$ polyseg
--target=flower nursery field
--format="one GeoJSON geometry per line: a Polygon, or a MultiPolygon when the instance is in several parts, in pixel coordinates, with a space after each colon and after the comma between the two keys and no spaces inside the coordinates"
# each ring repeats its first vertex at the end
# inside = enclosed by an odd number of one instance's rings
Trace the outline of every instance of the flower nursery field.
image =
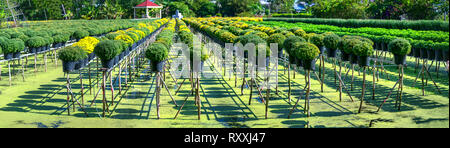
{"type": "MultiPolygon", "coordinates": [[[[392,54],[388,53],[381,57],[382,50],[378,49],[371,58],[365,79],[365,100],[360,104],[364,76],[362,67],[355,66],[352,90],[350,90],[351,75],[349,62],[342,62],[341,71],[336,72],[341,75],[346,87],[341,94],[335,78],[336,61],[325,55],[323,76],[311,75],[309,100],[310,117],[305,112],[304,104],[307,84],[305,78],[307,74],[305,68],[291,66],[290,75],[287,67],[289,60],[278,59],[278,89],[272,88],[267,98],[265,89],[261,89],[263,100],[255,89],[252,94],[248,84],[241,87],[242,79],[223,77],[223,71],[216,60],[220,56],[211,54],[201,57],[204,63],[203,74],[213,75],[212,78],[201,77],[198,84],[200,115],[196,101],[191,93],[194,89],[188,79],[173,79],[169,72],[161,74],[169,92],[162,85],[159,98],[157,92],[159,73],[154,71],[154,62],[159,57],[148,57],[147,54],[158,54],[146,50],[158,50],[157,44],[163,47],[174,43],[178,40],[189,44],[193,38],[201,36],[202,43],[231,43],[244,42],[244,35],[255,35],[268,42],[271,35],[278,33],[288,36],[301,36],[309,43],[317,45],[312,36],[334,32],[341,37],[348,35],[358,35],[372,40],[375,44],[389,42],[398,37],[406,38],[414,48],[430,47],[432,49],[448,48],[448,31],[429,31],[389,29],[373,29],[343,28],[336,26],[301,23],[275,22],[252,18],[188,18],[181,20],[166,19],[137,22],[124,20],[120,21],[121,27],[107,29],[97,32],[93,30],[79,38],[67,37],[65,46],[79,46],[88,53],[95,53],[93,60],[86,56],[89,62],[79,69],[64,73],[60,53],[68,47],[56,47],[40,54],[25,57],[28,62],[22,57],[19,64],[17,59],[0,63],[1,70],[0,91],[0,127],[62,128],[73,127],[125,127],[184,128],[361,128],[449,128],[449,80],[448,71],[443,60],[420,62],[412,54],[406,58],[407,67],[404,68],[401,111],[394,105],[399,94],[395,90],[378,113],[377,110],[399,78],[399,68],[392,62],[394,58],[392,54]],[[100,56],[100,45],[118,40],[121,44],[111,43],[110,47],[123,46],[122,53],[127,52],[121,60],[108,70],[112,78],[102,77],[102,70],[97,67],[105,67],[103,59],[109,54],[106,50],[100,56]],[[428,65],[431,78],[426,77],[423,81],[423,91],[420,73],[423,64],[428,65]],[[71,100],[66,78],[70,78],[70,91],[74,93],[75,102],[71,100]],[[102,79],[106,81],[104,99],[106,103],[102,102],[102,79]],[[288,116],[297,100],[301,96],[300,101],[289,119],[288,116]],[[291,88],[291,100],[288,99],[289,83],[291,88]],[[174,119],[182,104],[183,106],[178,116],[174,119]],[[303,28],[304,34],[299,33],[299,28],[294,27],[303,28]],[[432,61],[440,65],[431,65],[432,61]],[[374,80],[376,89],[372,89],[374,80]],[[248,103],[251,95],[252,104],[248,103]],[[374,64],[379,68],[372,68],[374,64]],[[180,86],[183,80],[187,81],[180,86]],[[379,61],[384,61],[382,66],[379,61]]],[[[102,21],[91,24],[87,22],[69,22],[75,26],[81,23],[93,25],[86,28],[76,28],[87,30],[112,23],[102,21]]],[[[37,30],[43,26],[69,23],[68,22],[37,22],[28,29],[37,30]]],[[[315,73],[321,74],[318,57],[314,57],[316,66],[315,73]]],[[[167,66],[177,54],[168,52],[167,66]]],[[[61,35],[56,32],[46,35],[35,35],[40,37],[61,35]]],[[[28,40],[33,34],[24,34],[22,40],[28,40]]],[[[25,55],[29,51],[20,51],[25,55]]]]}

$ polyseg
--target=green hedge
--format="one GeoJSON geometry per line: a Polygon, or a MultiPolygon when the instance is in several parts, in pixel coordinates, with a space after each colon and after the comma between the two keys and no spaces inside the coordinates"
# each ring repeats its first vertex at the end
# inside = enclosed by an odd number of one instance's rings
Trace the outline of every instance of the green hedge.
{"type": "Polygon", "coordinates": [[[366,27],[384,28],[391,29],[404,29],[423,30],[427,30],[444,31],[449,32],[449,22],[447,21],[424,20],[412,21],[388,20],[374,20],[366,19],[368,20],[354,19],[335,19],[313,18],[264,18],[264,21],[277,21],[294,22],[299,22],[315,24],[323,24],[336,26],[353,28],[366,27]]]}
{"type": "Polygon", "coordinates": [[[313,17],[312,14],[304,13],[275,13],[270,16],[275,17],[285,17],[290,18],[288,17],[299,18],[311,18],[313,17]]]}

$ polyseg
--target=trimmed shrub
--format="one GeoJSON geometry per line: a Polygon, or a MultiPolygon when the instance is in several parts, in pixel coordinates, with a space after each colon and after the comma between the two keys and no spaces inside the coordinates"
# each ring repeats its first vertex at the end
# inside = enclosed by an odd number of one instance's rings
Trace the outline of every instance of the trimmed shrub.
{"type": "MultiPolygon", "coordinates": [[[[312,36],[310,40],[311,42],[312,43],[316,45],[317,47],[321,47],[324,46],[324,35],[318,34],[316,34],[312,36]]],[[[332,48],[335,49],[337,48],[332,48]]]]}
{"type": "Polygon", "coordinates": [[[8,33],[0,32],[0,37],[6,37],[4,38],[10,39],[11,37],[8,33]]]}
{"type": "Polygon", "coordinates": [[[87,58],[87,54],[84,51],[84,50],[78,47],[70,46],[62,49],[58,52],[58,58],[63,61],[68,62],[73,62],[81,60],[87,58]]]}
{"type": "Polygon", "coordinates": [[[15,39],[11,39],[14,43],[15,41],[16,52],[19,52],[25,49],[25,44],[23,40],[16,38],[15,39]]]}
{"type": "Polygon", "coordinates": [[[304,60],[313,60],[318,56],[320,52],[318,47],[315,45],[310,43],[304,42],[300,42],[302,43],[296,43],[295,47],[296,55],[299,59],[304,60]]]}
{"type": "Polygon", "coordinates": [[[332,34],[328,34],[330,35],[326,35],[323,40],[324,46],[331,49],[338,49],[338,46],[340,41],[340,37],[338,35],[332,34]]]}
{"type": "Polygon", "coordinates": [[[73,33],[72,37],[76,39],[79,39],[89,36],[89,32],[85,30],[81,29],[78,30],[77,30],[73,33]]]}
{"type": "Polygon", "coordinates": [[[303,37],[307,34],[306,33],[303,29],[299,28],[297,29],[296,29],[290,32],[293,32],[296,36],[303,37]]]}
{"type": "Polygon", "coordinates": [[[111,33],[109,33],[105,35],[108,39],[113,40],[118,36],[121,34],[113,32],[111,33]]]}
{"type": "Polygon", "coordinates": [[[161,62],[167,59],[168,57],[168,50],[164,44],[158,43],[154,43],[150,45],[145,52],[145,56],[150,60],[151,60],[152,63],[156,64],[161,62]]]}
{"type": "Polygon", "coordinates": [[[397,55],[401,55],[403,56],[409,54],[411,51],[411,44],[407,40],[400,38],[397,39],[392,41],[391,41],[388,46],[390,52],[397,55]]]}
{"type": "Polygon", "coordinates": [[[69,36],[65,35],[60,35],[62,34],[54,36],[53,37],[54,43],[65,43],[69,40],[69,36]]]}
{"type": "Polygon", "coordinates": [[[292,55],[296,55],[293,53],[292,53],[294,46],[295,48],[294,44],[297,43],[302,42],[306,42],[306,40],[304,38],[296,36],[289,36],[291,37],[287,37],[283,44],[284,48],[288,54],[292,55]]]}
{"type": "Polygon", "coordinates": [[[357,44],[361,43],[361,41],[356,39],[344,39],[342,40],[341,41],[342,46],[341,51],[342,51],[348,54],[354,54],[353,51],[353,47],[357,44]]]}
{"type": "Polygon", "coordinates": [[[37,36],[33,37],[31,37],[26,43],[27,46],[31,48],[35,48],[44,46],[46,45],[46,41],[43,37],[37,36]]]}
{"type": "Polygon", "coordinates": [[[221,34],[220,35],[220,39],[225,43],[235,43],[235,42],[237,38],[235,35],[229,32],[225,32],[221,34]]]}
{"type": "Polygon", "coordinates": [[[106,41],[102,41],[97,44],[94,49],[94,53],[103,61],[107,61],[112,59],[116,57],[115,56],[119,55],[122,47],[121,43],[113,40],[104,40],[106,41]]]}
{"type": "Polygon", "coordinates": [[[353,53],[358,56],[363,57],[367,57],[373,55],[374,52],[373,47],[373,46],[369,44],[371,43],[365,42],[361,42],[357,44],[353,47],[353,53]]]}
{"type": "Polygon", "coordinates": [[[270,43],[277,43],[278,45],[278,49],[279,51],[283,49],[285,47],[283,46],[285,39],[286,41],[286,37],[283,35],[279,33],[275,33],[268,37],[267,42],[270,47],[270,43]]]}

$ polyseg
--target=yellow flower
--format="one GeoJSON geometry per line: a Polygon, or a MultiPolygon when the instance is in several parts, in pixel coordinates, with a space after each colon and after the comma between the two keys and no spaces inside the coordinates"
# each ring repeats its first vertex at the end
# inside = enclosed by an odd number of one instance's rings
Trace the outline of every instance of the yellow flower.
{"type": "Polygon", "coordinates": [[[78,42],[73,44],[72,46],[77,46],[84,50],[87,54],[91,54],[93,51],[95,47],[99,42],[99,40],[93,37],[88,37],[90,36],[86,37],[82,39],[78,42]]]}

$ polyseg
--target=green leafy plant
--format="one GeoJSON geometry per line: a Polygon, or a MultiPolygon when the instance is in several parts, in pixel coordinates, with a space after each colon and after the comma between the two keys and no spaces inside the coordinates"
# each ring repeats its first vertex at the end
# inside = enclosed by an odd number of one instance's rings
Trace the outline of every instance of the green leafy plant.
{"type": "Polygon", "coordinates": [[[27,46],[31,48],[35,48],[44,46],[46,44],[46,40],[43,37],[37,36],[33,37],[31,37],[26,43],[27,46]]]}
{"type": "Polygon", "coordinates": [[[2,49],[3,53],[13,53],[20,52],[25,47],[23,41],[19,39],[8,39],[4,45],[3,45],[2,49]]]}
{"type": "Polygon", "coordinates": [[[95,46],[94,51],[94,53],[103,61],[107,61],[113,59],[115,56],[119,55],[122,48],[122,44],[120,42],[113,40],[105,40],[100,42],[95,46]]]}
{"type": "Polygon", "coordinates": [[[399,38],[390,42],[388,46],[389,50],[390,51],[394,54],[399,55],[406,55],[410,53],[411,51],[411,44],[407,40],[400,38],[399,38]]]}
{"type": "Polygon", "coordinates": [[[87,58],[86,52],[82,49],[77,46],[69,46],[62,49],[58,52],[58,58],[63,61],[69,62],[78,61],[87,58]]]}
{"type": "Polygon", "coordinates": [[[154,63],[159,63],[167,59],[168,57],[168,50],[164,44],[158,43],[154,43],[150,45],[145,52],[145,56],[154,63]]]}
{"type": "Polygon", "coordinates": [[[72,37],[76,39],[81,39],[85,37],[89,36],[89,32],[85,30],[81,29],[78,29],[80,30],[76,30],[73,34],[72,37]]]}
{"type": "Polygon", "coordinates": [[[318,56],[320,52],[319,48],[315,45],[310,43],[304,42],[299,42],[301,43],[296,43],[294,51],[295,51],[297,57],[302,60],[313,60],[318,56]]]}
{"type": "Polygon", "coordinates": [[[353,53],[357,55],[357,56],[366,57],[373,55],[374,52],[373,47],[373,46],[369,44],[371,43],[365,42],[360,42],[354,46],[353,49],[353,53]]]}
{"type": "MultiPolygon", "coordinates": [[[[338,47],[340,40],[341,40],[339,36],[335,34],[328,34],[330,35],[326,35],[323,40],[324,46],[331,49],[338,49],[338,47]]],[[[313,40],[314,42],[314,38],[313,36],[313,40]]]]}
{"type": "Polygon", "coordinates": [[[286,39],[283,44],[284,48],[288,54],[292,55],[296,55],[293,52],[295,45],[295,43],[306,42],[306,40],[304,38],[296,36],[291,36],[287,38],[286,39]]]}
{"type": "MultiPolygon", "coordinates": [[[[324,35],[320,34],[315,34],[317,35],[312,36],[310,40],[312,43],[319,47],[325,46],[324,45],[324,35]]],[[[334,47],[333,49],[335,49],[334,47]]]]}
{"type": "Polygon", "coordinates": [[[283,43],[284,45],[284,40],[285,42],[286,38],[283,34],[279,33],[275,33],[268,37],[267,42],[269,45],[270,47],[270,43],[277,43],[278,45],[278,49],[280,50],[284,48],[283,43]]]}

